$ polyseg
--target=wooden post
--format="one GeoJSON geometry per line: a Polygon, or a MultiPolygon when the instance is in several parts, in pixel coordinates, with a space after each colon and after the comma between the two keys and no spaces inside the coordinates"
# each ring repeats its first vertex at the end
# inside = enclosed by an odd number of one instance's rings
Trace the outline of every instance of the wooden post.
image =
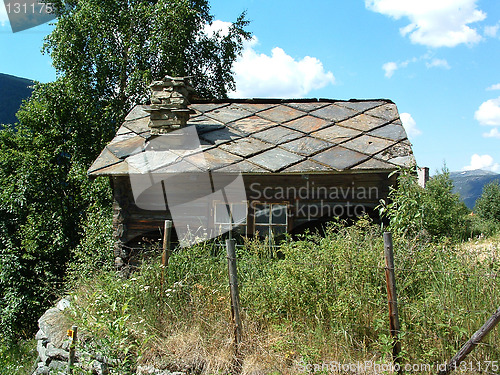
{"type": "Polygon", "coordinates": [[[445,375],[456,369],[465,358],[475,347],[500,321],[500,306],[495,313],[491,316],[481,328],[474,333],[472,337],[468,340],[454,357],[450,361],[445,368],[439,371],[439,375],[445,375]]]}
{"type": "Polygon", "coordinates": [[[168,265],[168,263],[170,255],[170,245],[171,239],[172,221],[170,220],[165,220],[164,229],[163,243],[162,264],[162,273],[161,284],[163,287],[164,280],[165,270],[168,265]]]}
{"type": "Polygon", "coordinates": [[[241,331],[242,329],[241,324],[240,315],[239,292],[238,287],[237,268],[236,261],[235,240],[233,239],[226,240],[226,245],[228,264],[229,282],[230,286],[231,300],[231,306],[232,318],[234,326],[235,338],[235,348],[236,356],[238,359],[238,354],[239,348],[241,341],[241,331]]]}
{"type": "Polygon", "coordinates": [[[395,278],[394,265],[393,245],[392,240],[392,234],[389,232],[384,232],[383,236],[384,240],[385,270],[386,283],[388,296],[389,317],[390,323],[390,332],[393,339],[393,358],[394,364],[399,364],[400,360],[399,356],[401,349],[401,344],[399,340],[399,334],[400,328],[398,312],[397,297],[395,278]]]}
{"type": "Polygon", "coordinates": [[[68,331],[68,336],[72,337],[71,338],[71,343],[69,349],[69,354],[67,371],[68,375],[73,373],[73,368],[75,361],[76,345],[77,339],[77,335],[78,327],[76,326],[72,326],[72,329],[68,331]]]}

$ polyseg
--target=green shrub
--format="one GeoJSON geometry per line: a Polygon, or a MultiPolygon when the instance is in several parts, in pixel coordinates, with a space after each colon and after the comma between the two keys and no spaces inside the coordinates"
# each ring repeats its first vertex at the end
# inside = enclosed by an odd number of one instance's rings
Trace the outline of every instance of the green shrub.
{"type": "Polygon", "coordinates": [[[86,212],[86,216],[83,226],[83,231],[80,243],[72,250],[71,259],[68,265],[68,278],[71,283],[83,277],[87,278],[100,271],[110,271],[114,268],[113,247],[114,243],[112,225],[112,209],[107,198],[111,193],[108,181],[104,179],[98,179],[92,186],[94,190],[90,193],[92,197],[92,202],[86,212]]]}
{"type": "Polygon", "coordinates": [[[444,167],[441,173],[434,176],[427,183],[425,188],[423,197],[424,215],[424,227],[433,238],[449,237],[455,240],[461,240],[466,238],[467,229],[466,224],[466,215],[470,212],[460,199],[459,195],[452,192],[453,188],[453,183],[449,176],[449,171],[444,167]]]}
{"type": "Polygon", "coordinates": [[[0,375],[31,375],[31,371],[37,357],[35,340],[31,340],[27,341],[20,341],[13,343],[6,344],[0,342],[0,375]]]}
{"type": "Polygon", "coordinates": [[[486,220],[495,222],[500,223],[500,185],[498,181],[492,181],[483,187],[483,190],[481,195],[477,200],[475,204],[474,211],[479,217],[486,220]]]}
{"type": "Polygon", "coordinates": [[[436,240],[446,237],[456,241],[467,238],[469,231],[467,218],[468,210],[457,194],[452,192],[453,186],[448,170],[444,167],[441,173],[431,178],[423,189],[418,185],[417,178],[414,170],[398,170],[398,184],[396,188],[391,188],[389,195],[389,203],[383,202],[380,207],[381,215],[389,219],[389,228],[396,234],[411,237],[424,232],[436,240]]]}
{"type": "MultiPolygon", "coordinates": [[[[326,227],[324,237],[310,232],[295,240],[288,238],[277,248],[271,248],[268,243],[253,239],[237,248],[238,270],[244,337],[242,349],[243,358],[276,358],[275,367],[288,374],[296,361],[312,363],[335,360],[347,363],[358,360],[390,361],[392,352],[388,324],[382,234],[379,228],[363,218],[351,227],[335,220],[326,227]]],[[[230,367],[232,355],[232,328],[225,248],[215,241],[175,250],[166,269],[161,268],[159,258],[145,264],[127,280],[118,280],[113,272],[102,272],[80,282],[75,292],[74,319],[82,330],[91,333],[94,340],[85,342],[85,350],[101,352],[110,357],[122,359],[121,374],[132,373],[137,363],[155,363],[173,370],[181,366],[195,367],[202,373],[226,373],[230,367]],[[197,333],[194,342],[191,332],[197,333]]],[[[450,358],[498,307],[500,291],[495,276],[500,270],[498,245],[492,249],[492,255],[487,257],[448,243],[427,242],[419,238],[394,236],[396,273],[403,351],[402,358],[405,363],[442,363],[450,358]]],[[[500,354],[500,348],[493,344],[499,340],[499,333],[494,331],[474,353],[477,360],[495,360],[500,354]]]]}

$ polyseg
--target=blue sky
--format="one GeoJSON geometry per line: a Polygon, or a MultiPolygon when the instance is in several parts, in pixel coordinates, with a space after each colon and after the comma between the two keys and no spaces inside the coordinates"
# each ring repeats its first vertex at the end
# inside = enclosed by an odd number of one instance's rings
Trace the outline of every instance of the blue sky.
{"type": "MultiPolygon", "coordinates": [[[[245,9],[254,38],[247,43],[243,55],[234,66],[238,90],[231,96],[238,97],[330,98],[341,99],[389,98],[396,103],[413,145],[418,165],[430,167],[432,172],[441,168],[445,161],[450,170],[485,169],[500,172],[500,2],[496,0],[285,0],[211,0],[212,12],[216,20],[211,29],[223,29],[245,9]]],[[[0,5],[0,72],[48,82],[56,77],[49,58],[40,54],[43,37],[51,31],[49,24],[12,34],[4,9],[0,5]]]]}

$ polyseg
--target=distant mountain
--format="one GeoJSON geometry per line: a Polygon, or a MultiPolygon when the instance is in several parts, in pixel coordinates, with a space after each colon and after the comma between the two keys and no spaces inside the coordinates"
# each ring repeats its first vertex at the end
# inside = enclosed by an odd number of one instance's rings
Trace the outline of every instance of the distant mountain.
{"type": "Polygon", "coordinates": [[[33,85],[34,82],[28,79],[18,77],[1,73],[0,74],[0,124],[12,124],[18,121],[15,115],[21,104],[23,99],[27,99],[31,94],[32,90],[29,86],[33,85]]]}
{"type": "Polygon", "coordinates": [[[500,174],[483,170],[471,170],[473,171],[450,172],[450,177],[454,184],[454,192],[458,193],[468,208],[473,209],[476,199],[481,195],[483,187],[490,182],[496,180],[500,183],[500,174]]]}

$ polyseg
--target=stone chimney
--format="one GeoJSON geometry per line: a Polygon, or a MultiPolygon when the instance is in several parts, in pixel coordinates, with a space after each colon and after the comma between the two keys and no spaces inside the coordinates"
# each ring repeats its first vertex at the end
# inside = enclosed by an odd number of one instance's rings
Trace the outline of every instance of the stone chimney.
{"type": "Polygon", "coordinates": [[[191,77],[173,77],[167,76],[161,81],[154,81],[150,86],[152,91],[150,108],[146,110],[150,115],[150,120],[149,125],[152,135],[161,135],[186,126],[190,115],[196,112],[188,108],[189,103],[189,98],[195,91],[189,84],[188,79],[191,77]]]}
{"type": "Polygon", "coordinates": [[[425,188],[427,183],[429,180],[429,168],[427,167],[418,167],[417,170],[418,179],[418,183],[421,187],[425,188]]]}

